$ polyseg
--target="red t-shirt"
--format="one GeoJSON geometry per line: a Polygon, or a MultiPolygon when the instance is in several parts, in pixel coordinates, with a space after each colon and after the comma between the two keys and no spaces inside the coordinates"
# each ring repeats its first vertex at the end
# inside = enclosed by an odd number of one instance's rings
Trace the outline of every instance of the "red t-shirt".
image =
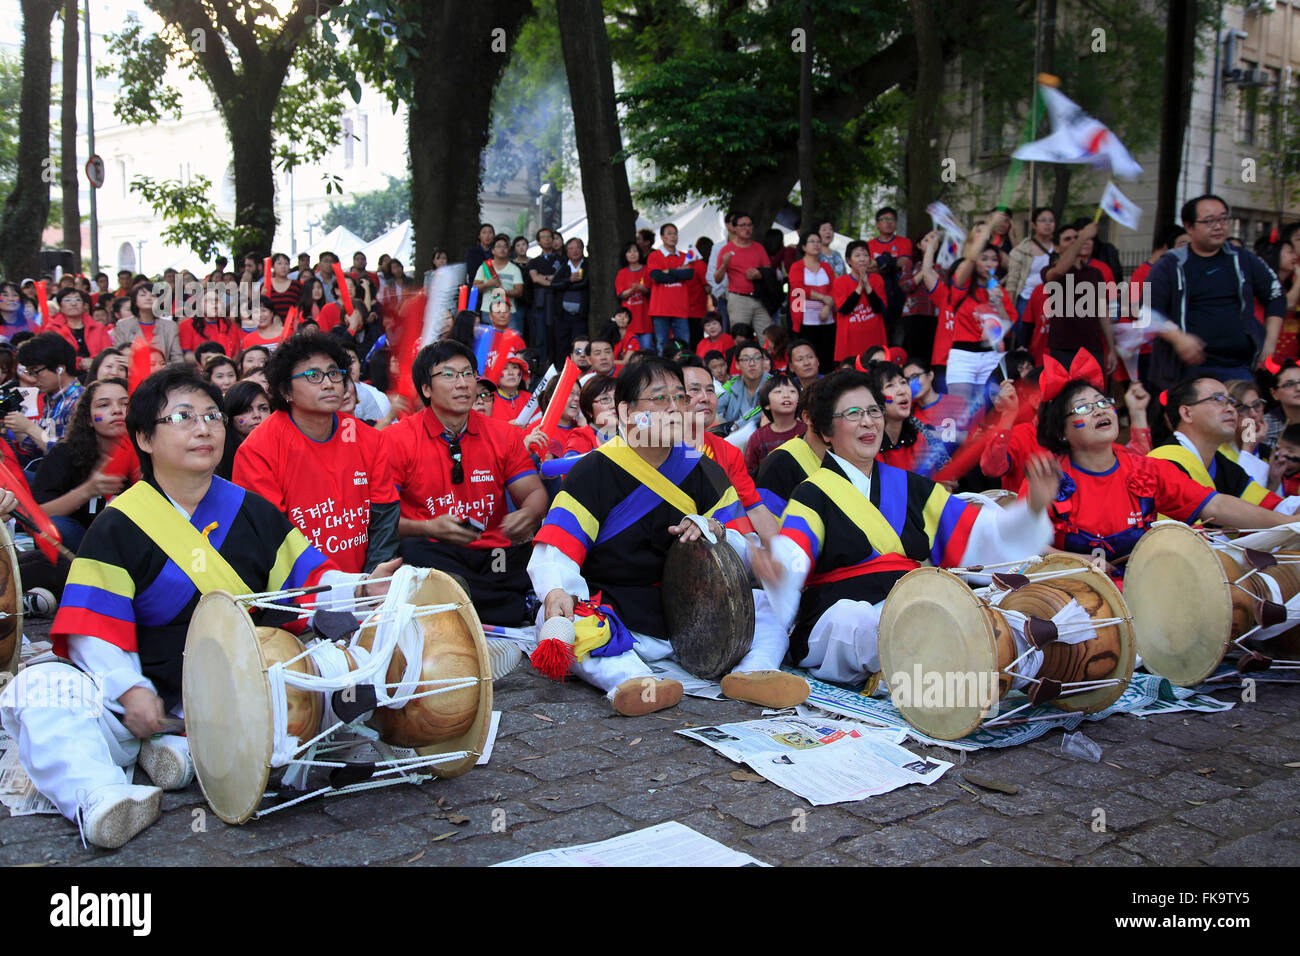
{"type": "Polygon", "coordinates": [[[233,358],[240,352],[244,334],[238,322],[230,319],[229,324],[224,331],[219,328],[215,320],[205,320],[203,334],[198,333],[192,319],[179,323],[179,340],[182,350],[192,352],[205,341],[211,341],[221,345],[226,355],[233,358]]]}
{"type": "MultiPolygon", "coordinates": [[[[868,241],[868,249],[873,259],[886,254],[896,260],[905,257],[911,260],[913,253],[913,248],[910,239],[895,234],[890,240],[886,241],[878,237],[868,241]]],[[[886,300],[886,290],[883,277],[874,272],[869,274],[869,281],[873,289],[882,300],[886,300]]],[[[900,269],[899,280],[901,289],[901,282],[911,274],[905,273],[900,269]]]]}
{"type": "MultiPolygon", "coordinates": [[[[953,309],[953,342],[972,343],[987,342],[985,325],[995,322],[997,314],[990,302],[989,294],[986,288],[978,285],[967,295],[967,287],[950,287],[949,300],[953,309]]],[[[999,285],[1007,318],[1014,322],[1016,314],[1010,295],[1004,286],[999,285]]]]}
{"type": "Polygon", "coordinates": [[[647,267],[643,267],[634,273],[628,266],[621,269],[615,278],[615,289],[621,300],[621,304],[630,310],[632,317],[628,327],[630,331],[636,334],[652,334],[653,327],[650,317],[650,297],[645,293],[638,291],[622,299],[623,293],[634,285],[642,284],[654,290],[647,267]]]}
{"type": "Polygon", "coordinates": [[[363,571],[367,549],[371,505],[395,502],[397,497],[382,445],[381,433],[352,416],[339,413],[333,434],[323,443],[309,438],[300,430],[286,411],[276,411],[251,433],[236,452],[232,477],[234,483],[262,496],[288,517],[318,549],[342,570],[355,573],[363,571]]]}
{"type": "Polygon", "coordinates": [[[622,358],[629,353],[642,349],[639,340],[630,328],[626,331],[619,343],[615,346],[614,355],[616,360],[622,358]]]}
{"type": "Polygon", "coordinates": [[[747,510],[763,502],[746,467],[743,453],[735,446],[714,434],[706,432],[703,437],[702,452],[722,466],[732,483],[743,506],[747,510]]]}
{"type": "Polygon", "coordinates": [[[707,264],[705,260],[697,258],[689,264],[695,274],[694,278],[687,283],[688,299],[688,318],[697,319],[702,319],[708,310],[707,308],[709,287],[706,280],[707,264]]]}
{"type": "MultiPolygon", "coordinates": [[[[659,283],[648,275],[651,292],[649,307],[649,316],[672,317],[687,317],[689,313],[689,291],[687,282],[659,283]]],[[[656,249],[651,252],[647,265],[648,272],[676,270],[689,267],[685,255],[679,252],[671,256],[666,255],[663,251],[656,249]]]]}
{"type": "Polygon", "coordinates": [[[835,327],[836,335],[834,358],[837,362],[849,357],[859,355],[868,348],[875,346],[887,347],[887,339],[883,316],[875,313],[867,296],[861,294],[852,312],[846,315],[839,311],[858,288],[858,281],[851,273],[836,278],[831,287],[831,293],[836,303],[835,327]]]}
{"type": "Polygon", "coordinates": [[[727,333],[723,332],[715,339],[711,340],[706,337],[698,343],[695,351],[697,356],[703,359],[709,351],[720,351],[725,357],[735,344],[734,339],[727,333]]]}
{"type": "Polygon", "coordinates": [[[564,455],[575,454],[584,454],[595,449],[599,444],[594,427],[589,426],[574,427],[567,435],[562,452],[564,455]]]}
{"type": "Polygon", "coordinates": [[[1033,328],[1030,340],[1029,350],[1036,365],[1041,365],[1048,351],[1048,338],[1051,319],[1044,313],[1047,300],[1047,286],[1041,282],[1031,293],[1021,319],[1033,328]]]}
{"type": "Polygon", "coordinates": [[[950,308],[951,290],[947,283],[941,280],[933,289],[927,290],[928,296],[936,311],[937,321],[935,337],[932,353],[931,365],[946,366],[953,339],[954,327],[954,317],[950,308]]]}
{"type": "Polygon", "coordinates": [[[728,284],[728,291],[748,295],[753,293],[755,289],[753,281],[745,276],[746,270],[752,268],[763,268],[771,266],[770,259],[762,245],[755,241],[743,248],[732,242],[726,243],[719,252],[719,261],[729,253],[733,253],[732,258],[727,262],[726,273],[728,284]]]}
{"type": "Polygon", "coordinates": [[[491,417],[496,420],[502,421],[508,424],[513,423],[530,399],[532,393],[519,389],[514,399],[506,399],[499,392],[495,393],[491,417]]]}
{"type": "Polygon", "coordinates": [[[273,352],[278,346],[281,340],[278,334],[270,338],[263,338],[257,329],[256,329],[242,336],[242,348],[247,349],[253,346],[261,346],[267,348],[269,352],[273,352]]]}
{"type": "Polygon", "coordinates": [[[441,437],[445,429],[431,408],[426,409],[386,428],[382,434],[399,495],[402,517],[413,520],[429,520],[449,513],[459,519],[474,518],[487,528],[468,548],[482,550],[511,545],[499,528],[508,510],[504,498],[509,485],[520,479],[537,473],[532,460],[524,448],[520,430],[470,410],[465,430],[460,436],[464,481],[452,484],[452,462],[448,443],[441,437]]]}
{"type": "Polygon", "coordinates": [[[320,332],[327,333],[343,321],[342,310],[337,303],[328,303],[320,308],[315,317],[320,332]]]}

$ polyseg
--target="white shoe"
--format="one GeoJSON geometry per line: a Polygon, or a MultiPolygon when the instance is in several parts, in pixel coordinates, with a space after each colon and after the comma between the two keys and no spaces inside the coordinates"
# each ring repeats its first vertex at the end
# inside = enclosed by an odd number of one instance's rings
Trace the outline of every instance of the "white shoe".
{"type": "Polygon", "coordinates": [[[194,775],[194,766],[189,753],[187,739],[176,735],[162,734],[142,742],[137,762],[157,787],[163,790],[181,790],[192,782],[194,775]]]}
{"type": "Polygon", "coordinates": [[[23,612],[25,617],[40,618],[52,617],[58,608],[58,601],[49,590],[37,587],[28,589],[23,595],[23,612]]]}
{"type": "Polygon", "coordinates": [[[162,792],[159,788],[124,784],[102,786],[92,792],[82,801],[80,809],[80,825],[84,840],[99,847],[113,849],[120,847],[157,820],[160,814],[162,792]]]}
{"type": "Polygon", "coordinates": [[[491,671],[494,681],[499,680],[509,674],[518,666],[522,659],[523,653],[519,645],[512,641],[488,639],[486,643],[491,671]]]}

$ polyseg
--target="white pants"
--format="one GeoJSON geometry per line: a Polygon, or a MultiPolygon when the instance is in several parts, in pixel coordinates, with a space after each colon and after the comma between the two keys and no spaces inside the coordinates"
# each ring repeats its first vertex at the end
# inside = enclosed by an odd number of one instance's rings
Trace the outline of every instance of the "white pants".
{"type": "Polygon", "coordinates": [[[810,633],[808,655],[799,663],[817,679],[850,686],[864,683],[869,676],[879,670],[878,633],[880,614],[884,601],[874,604],[842,598],[829,608],[814,625],[810,633]]]}
{"type": "MultiPolygon", "coordinates": [[[[628,680],[655,676],[645,661],[656,661],[671,657],[674,651],[670,642],[633,631],[637,642],[634,648],[614,657],[597,657],[591,655],[571,667],[571,673],[606,692],[606,696],[612,698],[617,687],[628,680]]],[[[788,636],[768,603],[766,593],[754,589],[755,615],[755,633],[751,648],[732,672],[750,672],[779,669],[788,649],[788,636]]]]}
{"type": "Polygon", "coordinates": [[[129,784],[141,743],[102,702],[99,688],[87,674],[65,663],[44,663],[24,668],[0,693],[0,718],[6,731],[17,740],[21,764],[39,792],[55,803],[62,815],[75,821],[78,807],[88,794],[102,786],[129,784]]]}

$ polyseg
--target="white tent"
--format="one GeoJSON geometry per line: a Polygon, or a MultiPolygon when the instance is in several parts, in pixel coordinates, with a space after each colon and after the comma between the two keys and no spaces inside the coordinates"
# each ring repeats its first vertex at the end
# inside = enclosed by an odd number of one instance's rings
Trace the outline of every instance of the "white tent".
{"type": "MultiPolygon", "coordinates": [[[[332,252],[339,257],[340,261],[345,267],[350,268],[352,254],[360,250],[366,245],[365,241],[342,225],[338,225],[307,248],[300,250],[299,254],[305,253],[310,256],[314,265],[320,253],[326,251],[332,252]]],[[[296,269],[296,260],[293,265],[296,269]]]]}
{"type": "MultiPolygon", "coordinates": [[[[370,269],[377,268],[378,260],[381,255],[387,254],[401,262],[407,275],[411,275],[416,271],[413,267],[414,241],[412,224],[409,219],[369,243],[361,246],[359,251],[365,252],[370,269]]],[[[355,247],[352,252],[358,251],[355,247]]]]}

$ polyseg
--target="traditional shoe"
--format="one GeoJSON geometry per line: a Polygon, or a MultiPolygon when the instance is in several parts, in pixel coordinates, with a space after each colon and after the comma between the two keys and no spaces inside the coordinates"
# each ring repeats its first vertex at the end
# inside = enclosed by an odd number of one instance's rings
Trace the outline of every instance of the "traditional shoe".
{"type": "Polygon", "coordinates": [[[656,679],[649,676],[627,680],[617,687],[612,698],[612,703],[616,712],[626,716],[640,716],[675,706],[680,702],[683,692],[683,686],[678,681],[669,679],[656,679]]]}
{"type": "Polygon", "coordinates": [[[163,790],[177,790],[188,786],[194,777],[194,766],[189,753],[187,741],[180,736],[164,734],[141,742],[138,763],[157,787],[163,790]]]}
{"type": "Polygon", "coordinates": [[[157,820],[160,814],[162,790],[156,787],[119,784],[100,787],[89,794],[81,804],[80,813],[82,834],[86,841],[102,848],[113,849],[120,847],[157,820]]]}
{"type": "Polygon", "coordinates": [[[805,701],[810,693],[809,685],[805,679],[797,675],[778,670],[766,670],[750,672],[733,672],[724,676],[721,681],[721,690],[726,697],[778,709],[793,707],[805,701]]]}
{"type": "Polygon", "coordinates": [[[493,681],[499,680],[513,671],[519,664],[523,657],[523,652],[519,645],[511,641],[488,639],[487,643],[488,655],[493,681]]]}

